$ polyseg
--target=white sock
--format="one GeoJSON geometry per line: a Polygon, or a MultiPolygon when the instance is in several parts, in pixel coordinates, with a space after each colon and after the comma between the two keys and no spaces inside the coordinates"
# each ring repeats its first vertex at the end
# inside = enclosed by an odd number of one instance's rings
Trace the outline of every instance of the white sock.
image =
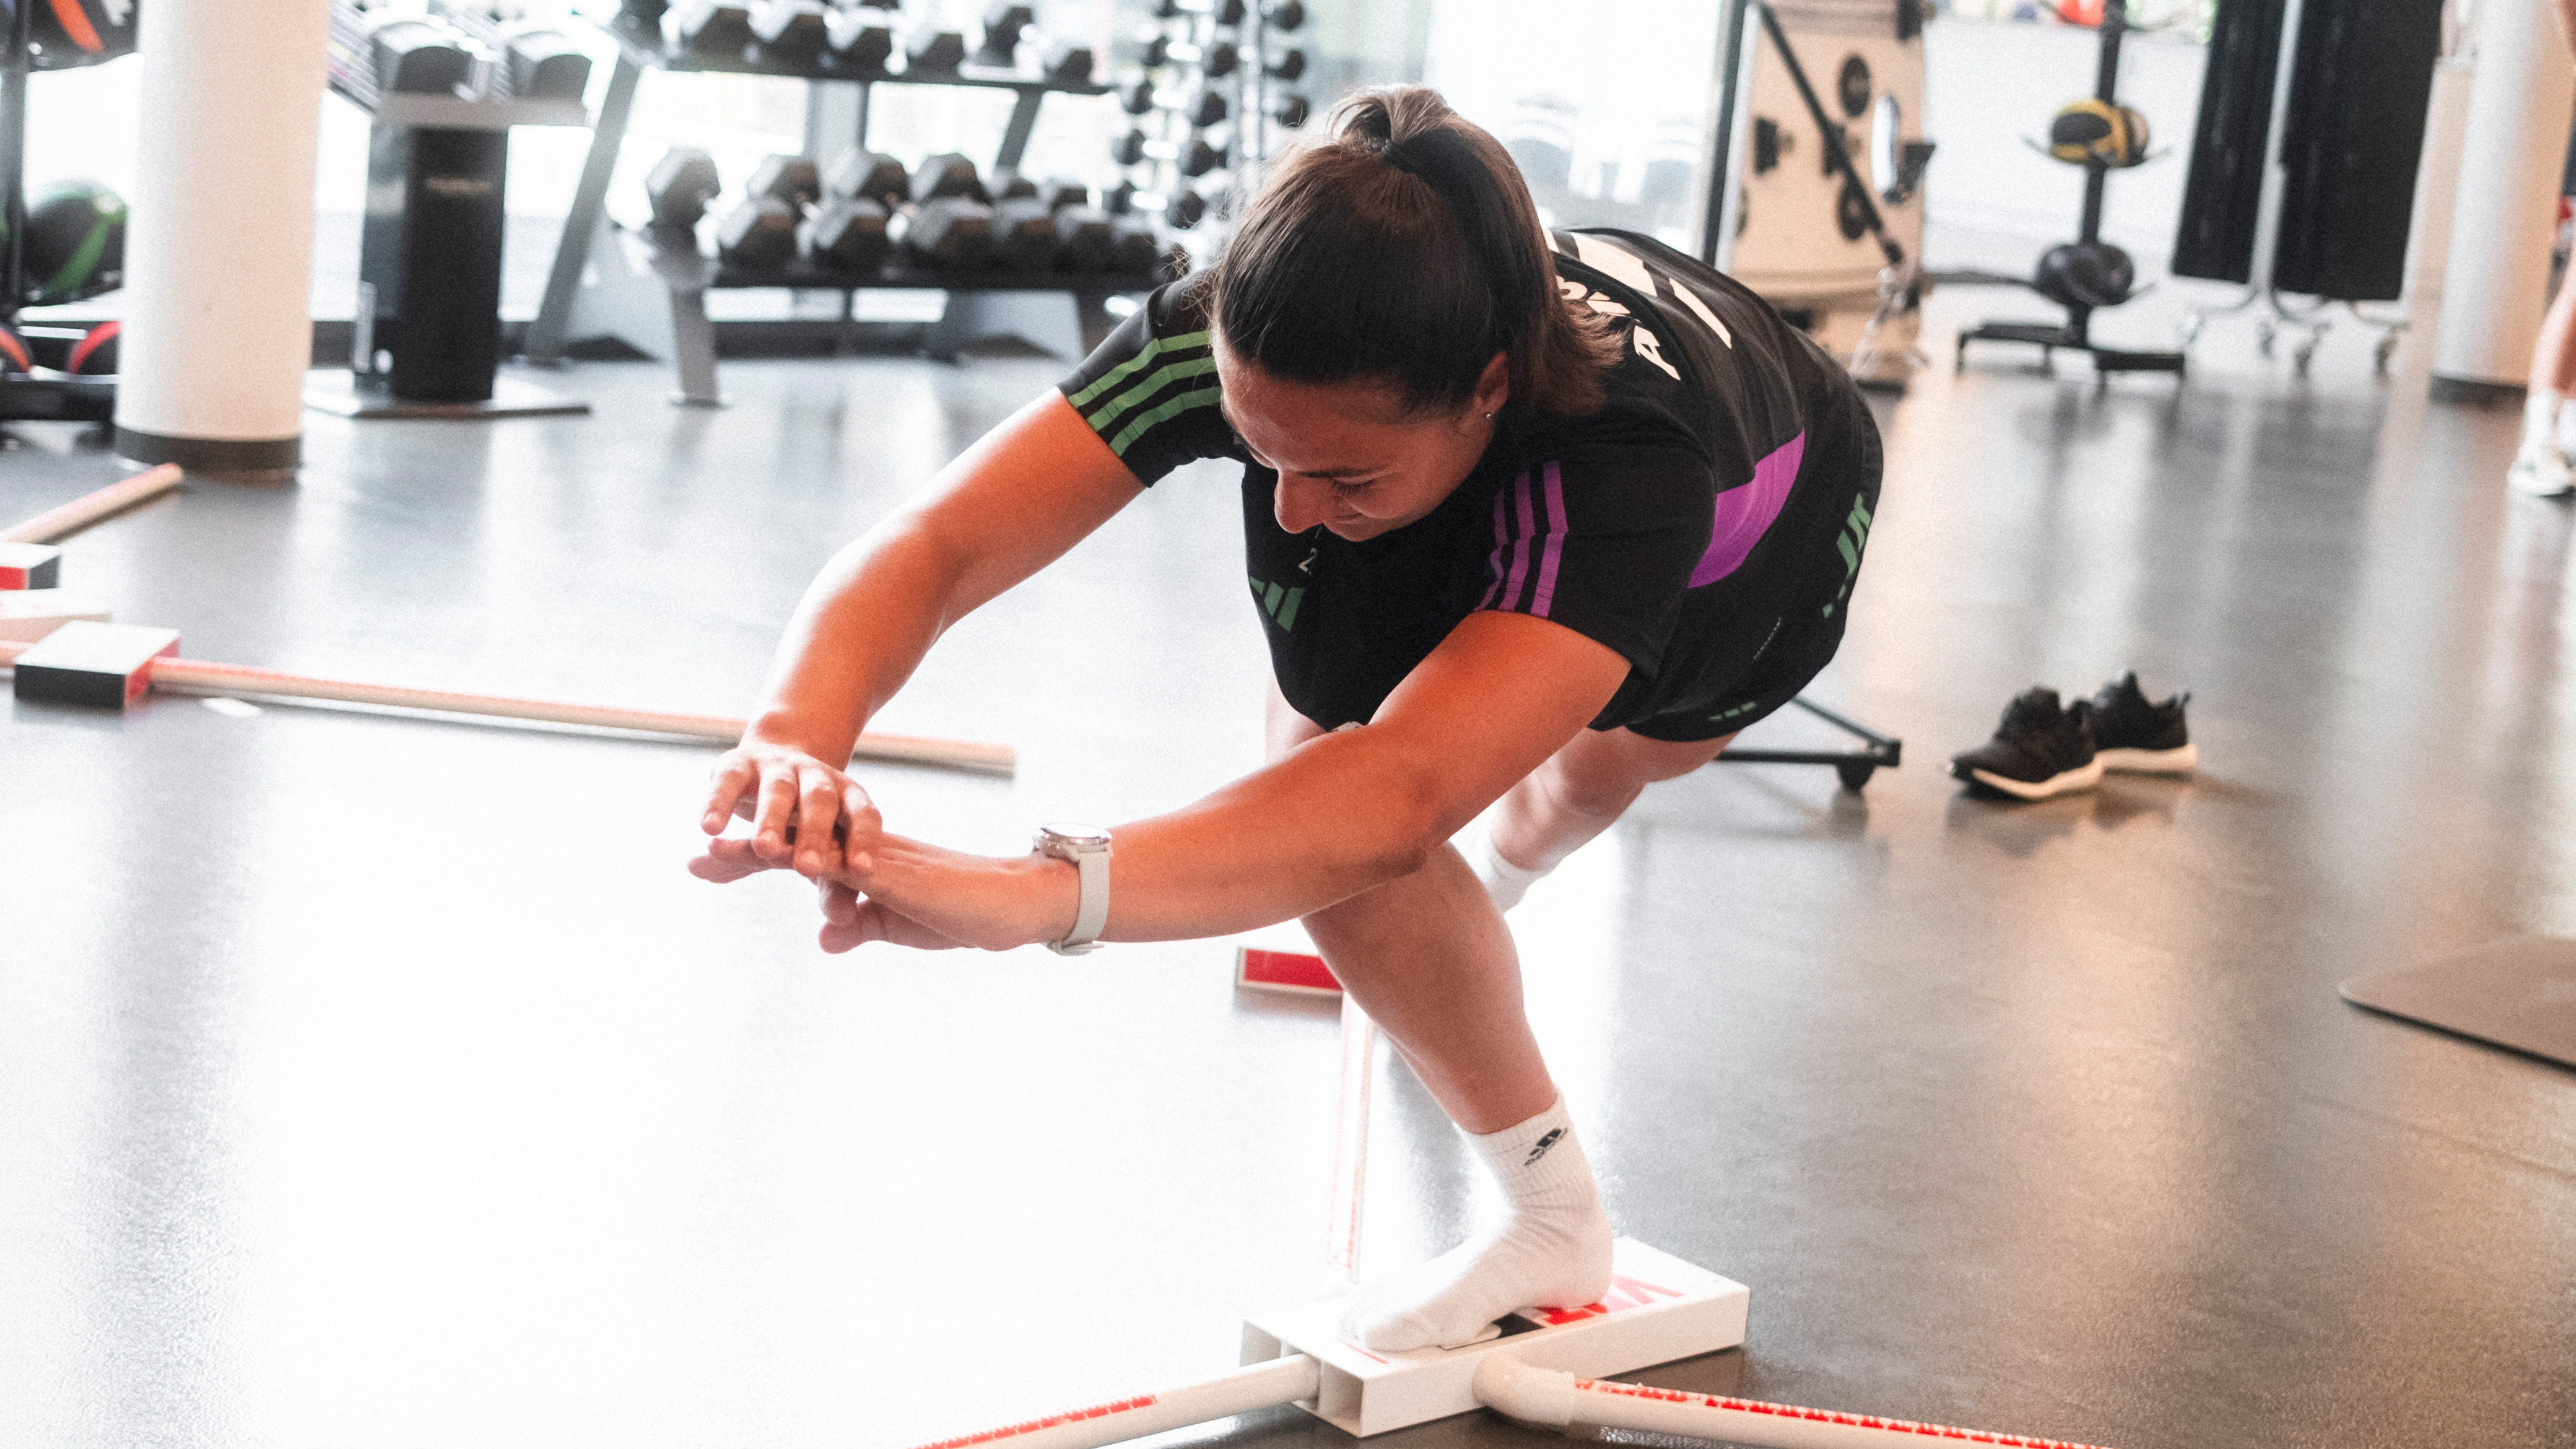
{"type": "Polygon", "coordinates": [[[2561,403],[2557,416],[2554,434],[2555,441],[2561,452],[2576,457],[2576,398],[2571,398],[2561,403]]]}
{"type": "Polygon", "coordinates": [[[2568,401],[2567,396],[2556,391],[2535,386],[2527,390],[2525,415],[2521,447],[2523,452],[2534,452],[2556,445],[2560,413],[2568,401]]]}
{"type": "Polygon", "coordinates": [[[1495,847],[1490,831],[1481,832],[1469,854],[1470,862],[1479,880],[1498,911],[1506,913],[1520,903],[1527,890],[1552,869],[1526,869],[1501,857],[1495,847]]]}
{"type": "Polygon", "coordinates": [[[1343,1330],[1365,1347],[1382,1352],[1465,1345],[1506,1314],[1525,1307],[1578,1307],[1598,1301],[1610,1286],[1613,1235],[1592,1174],[1561,1100],[1525,1122],[1492,1134],[1469,1136],[1506,1196],[1508,1208],[1500,1224],[1447,1254],[1362,1290],[1345,1314],[1343,1330]]]}

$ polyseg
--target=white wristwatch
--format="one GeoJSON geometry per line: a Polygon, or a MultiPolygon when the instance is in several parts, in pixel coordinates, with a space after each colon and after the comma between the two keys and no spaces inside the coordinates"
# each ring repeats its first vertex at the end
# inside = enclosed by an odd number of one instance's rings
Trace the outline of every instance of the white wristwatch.
{"type": "Polygon", "coordinates": [[[1063,822],[1043,825],[1035,835],[1034,848],[1038,853],[1075,864],[1079,874],[1079,905],[1075,923],[1063,939],[1047,943],[1048,949],[1062,955],[1080,955],[1096,949],[1097,938],[1104,927],[1108,911],[1111,838],[1107,829],[1063,822]]]}

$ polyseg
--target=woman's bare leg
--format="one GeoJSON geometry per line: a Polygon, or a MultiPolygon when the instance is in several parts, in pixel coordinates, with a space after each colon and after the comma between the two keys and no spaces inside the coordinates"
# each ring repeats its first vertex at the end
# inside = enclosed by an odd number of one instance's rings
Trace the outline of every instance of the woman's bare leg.
{"type": "MultiPolygon", "coordinates": [[[[1380,1352],[1463,1344],[1506,1313],[1535,1304],[1573,1307],[1594,1301],[1608,1288],[1612,1232],[1590,1169],[1524,1014],[1517,959],[1510,934],[1473,873],[1454,849],[1443,844],[1420,869],[1304,917],[1306,927],[1352,999],[1370,1014],[1484,1160],[1509,1205],[1502,1219],[1470,1242],[1426,1264],[1369,1284],[1355,1299],[1343,1327],[1359,1342],[1380,1352]]],[[[1273,691],[1269,741],[1274,756],[1320,734],[1273,691]]]]}
{"type": "Polygon", "coordinates": [[[1679,743],[1654,740],[1625,729],[1584,731],[1505,795],[1491,822],[1485,850],[1490,857],[1473,863],[1490,897],[1505,910],[1516,904],[1529,885],[1616,821],[1648,784],[1686,774],[1704,766],[1733,740],[1733,734],[1713,740],[1679,743]]]}

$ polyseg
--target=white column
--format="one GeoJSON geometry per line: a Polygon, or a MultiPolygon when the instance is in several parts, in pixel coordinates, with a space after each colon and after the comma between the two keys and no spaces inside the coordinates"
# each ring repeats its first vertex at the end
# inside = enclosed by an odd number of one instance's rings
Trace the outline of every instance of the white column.
{"type": "Polygon", "coordinates": [[[291,469],[299,461],[303,383],[312,345],[308,305],[315,163],[329,21],[328,0],[156,0],[143,7],[139,33],[142,143],[128,227],[116,452],[132,460],[220,470],[291,469]]]}
{"type": "Polygon", "coordinates": [[[2527,382],[2530,359],[2545,305],[2556,209],[2576,98],[2576,66],[2548,0],[2482,0],[2477,11],[2476,56],[2443,284],[2433,370],[2437,395],[2446,383],[2518,388],[2527,382]]]}

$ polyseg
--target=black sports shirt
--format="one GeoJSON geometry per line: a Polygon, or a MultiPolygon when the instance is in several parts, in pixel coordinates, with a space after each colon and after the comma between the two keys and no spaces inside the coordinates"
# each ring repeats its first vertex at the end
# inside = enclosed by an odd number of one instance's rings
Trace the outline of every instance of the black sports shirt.
{"type": "Polygon", "coordinates": [[[1594,728],[1654,722],[1668,738],[1712,738],[1767,662],[1831,651],[1877,493],[1875,428],[1846,373],[1745,287],[1686,256],[1633,233],[1556,232],[1561,287],[1569,298],[1619,320],[1628,351],[1605,375],[1606,406],[1577,418],[1508,407],[1485,454],[1463,483],[1427,517],[1364,542],[1281,530],[1273,515],[1274,471],[1253,461],[1224,418],[1211,346],[1207,273],[1159,288],[1060,387],[1067,399],[1145,485],[1189,461],[1227,457],[1241,462],[1249,589],[1264,617],[1277,680],[1288,702],[1325,729],[1370,718],[1393,689],[1468,613],[1487,608],[1546,617],[1620,652],[1631,671],[1594,728]]]}

